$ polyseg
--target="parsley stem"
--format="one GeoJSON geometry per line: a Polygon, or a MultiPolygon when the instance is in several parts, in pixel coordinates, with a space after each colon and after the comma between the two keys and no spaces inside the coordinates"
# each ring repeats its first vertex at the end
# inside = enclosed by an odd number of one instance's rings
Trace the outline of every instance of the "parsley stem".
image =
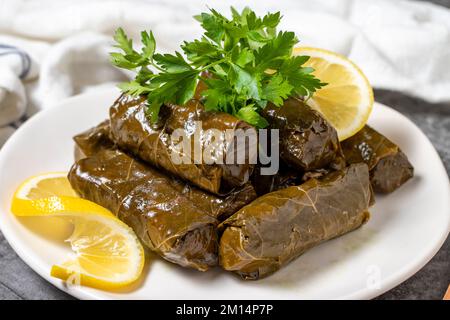
{"type": "Polygon", "coordinates": [[[167,71],[163,69],[156,64],[152,61],[149,61],[149,64],[157,69],[162,72],[167,71]]]}
{"type": "Polygon", "coordinates": [[[222,59],[221,59],[217,61],[211,63],[200,69],[199,72],[207,71],[210,68],[214,66],[223,62],[225,62],[229,59],[228,58],[224,58],[222,59]]]}

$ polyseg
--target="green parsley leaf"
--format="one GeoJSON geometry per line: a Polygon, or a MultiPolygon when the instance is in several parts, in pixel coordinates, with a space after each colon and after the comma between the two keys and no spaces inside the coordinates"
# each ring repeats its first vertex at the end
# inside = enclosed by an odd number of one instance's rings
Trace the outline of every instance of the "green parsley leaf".
{"type": "Polygon", "coordinates": [[[131,54],[135,53],[134,49],[133,48],[132,40],[127,37],[123,29],[119,27],[116,31],[114,37],[114,39],[117,43],[116,47],[121,49],[123,50],[125,54],[131,54]]]}
{"type": "Polygon", "coordinates": [[[220,43],[224,35],[225,31],[223,27],[223,25],[224,19],[213,14],[205,13],[200,14],[201,19],[201,23],[202,27],[206,30],[205,35],[207,37],[212,40],[218,44],[220,43]]]}
{"type": "Polygon", "coordinates": [[[158,121],[159,113],[162,103],[156,100],[152,101],[148,100],[149,104],[147,109],[146,112],[147,117],[150,119],[151,123],[155,123],[158,121]]]}
{"type": "Polygon", "coordinates": [[[259,87],[260,83],[259,83],[257,75],[253,75],[246,70],[242,68],[237,65],[232,64],[230,65],[229,78],[231,83],[235,89],[238,94],[247,94],[248,98],[252,98],[258,100],[260,96],[259,91],[260,91],[259,87]]]}
{"type": "Polygon", "coordinates": [[[305,68],[301,66],[309,60],[309,56],[297,56],[291,58],[284,61],[280,68],[280,73],[294,86],[293,90],[295,94],[303,96],[310,96],[318,89],[319,89],[327,84],[323,83],[312,74],[313,70],[312,68],[305,68]]]}
{"type": "Polygon", "coordinates": [[[264,128],[268,126],[268,124],[267,120],[263,117],[251,106],[247,106],[240,109],[239,110],[236,115],[238,118],[258,128],[264,128]]]}
{"type": "Polygon", "coordinates": [[[143,59],[152,59],[153,56],[156,48],[156,41],[152,32],[149,33],[145,31],[144,31],[142,32],[141,33],[141,39],[143,46],[142,53],[143,51],[142,58],[143,59]]]}
{"type": "Polygon", "coordinates": [[[143,86],[139,83],[135,81],[130,81],[132,82],[128,82],[120,83],[118,86],[121,90],[130,94],[130,95],[137,96],[144,94],[146,94],[150,92],[150,88],[143,86]]]}
{"type": "Polygon", "coordinates": [[[136,82],[141,84],[145,84],[151,79],[156,76],[148,67],[145,66],[141,68],[137,74],[135,80],[136,82]]]}
{"type": "Polygon", "coordinates": [[[218,111],[225,110],[227,106],[228,102],[232,95],[230,93],[231,89],[229,84],[223,80],[217,79],[203,79],[207,84],[210,89],[208,89],[202,92],[202,96],[207,99],[205,99],[205,109],[208,111],[218,111]]]}
{"type": "Polygon", "coordinates": [[[275,12],[277,13],[268,13],[263,19],[263,25],[269,28],[276,28],[280,22],[281,20],[281,16],[280,12],[275,12]]]}
{"type": "Polygon", "coordinates": [[[182,49],[185,54],[195,67],[199,67],[212,60],[219,59],[221,58],[221,53],[217,51],[217,47],[204,37],[203,36],[202,40],[195,40],[192,42],[186,42],[182,45],[182,49]]]}
{"type": "Polygon", "coordinates": [[[309,57],[291,56],[293,48],[298,41],[294,32],[276,31],[281,19],[281,12],[269,13],[262,17],[257,16],[249,7],[240,12],[231,7],[231,19],[213,9],[196,16],[204,31],[203,37],[192,41],[185,41],[181,47],[183,53],[165,54],[155,53],[156,43],[153,33],[145,31],[141,33],[142,50],[138,52],[133,47],[133,43],[121,28],[117,29],[114,38],[120,51],[111,53],[111,61],[115,66],[137,72],[135,77],[132,81],[118,85],[123,91],[133,95],[147,95],[148,105],[147,115],[152,122],[157,120],[161,104],[184,104],[193,98],[200,80],[206,84],[207,89],[200,93],[206,110],[230,113],[257,127],[267,127],[267,122],[261,115],[261,111],[270,103],[281,107],[284,100],[292,96],[302,96],[309,97],[317,90],[326,85],[314,76],[312,68],[304,67],[309,57]]]}
{"type": "Polygon", "coordinates": [[[238,49],[238,47],[234,47],[237,49],[231,52],[231,57],[232,61],[240,67],[243,68],[248,64],[254,61],[255,57],[253,53],[249,48],[245,48],[241,50],[238,49]]]}
{"type": "Polygon", "coordinates": [[[113,52],[111,53],[110,54],[110,60],[112,64],[120,68],[129,69],[135,69],[137,66],[137,64],[133,62],[128,60],[124,55],[120,53],[113,52]]]}
{"type": "Polygon", "coordinates": [[[162,55],[160,54],[156,54],[153,58],[159,66],[160,66],[168,73],[178,73],[192,70],[191,66],[184,59],[179,52],[176,52],[175,55],[167,54],[162,55]]]}
{"type": "Polygon", "coordinates": [[[164,103],[184,104],[188,101],[193,98],[197,83],[198,75],[191,71],[186,71],[174,74],[172,73],[161,73],[152,79],[152,84],[159,84],[150,94],[148,100],[152,102],[157,101],[164,103]]]}
{"type": "Polygon", "coordinates": [[[287,99],[290,95],[294,87],[286,80],[279,74],[276,75],[270,78],[270,79],[267,83],[263,88],[262,93],[264,99],[272,102],[276,106],[282,106],[284,99],[287,99]]]}
{"type": "Polygon", "coordinates": [[[281,63],[290,57],[294,46],[298,41],[293,32],[279,32],[272,40],[267,43],[256,52],[255,57],[256,64],[259,70],[263,71],[267,69],[278,69],[281,63]]]}

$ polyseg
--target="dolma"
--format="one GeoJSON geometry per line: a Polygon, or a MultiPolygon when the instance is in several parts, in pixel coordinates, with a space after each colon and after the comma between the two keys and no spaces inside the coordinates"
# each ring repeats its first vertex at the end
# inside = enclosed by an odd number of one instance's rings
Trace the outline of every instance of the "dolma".
{"type": "Polygon", "coordinates": [[[217,194],[224,194],[247,183],[254,167],[250,162],[256,151],[250,156],[249,145],[233,147],[235,139],[226,139],[225,135],[227,128],[236,133],[238,129],[252,131],[256,138],[256,130],[246,123],[227,113],[213,112],[207,112],[198,100],[191,100],[185,106],[163,105],[160,114],[160,121],[156,124],[150,124],[146,114],[146,101],[145,97],[134,98],[123,94],[113,105],[110,109],[111,137],[116,144],[122,149],[130,152],[144,161],[164,170],[205,190],[217,194]],[[208,150],[213,151],[208,160],[222,159],[224,163],[207,164],[203,161],[198,161],[198,154],[193,147],[190,153],[182,153],[181,156],[186,157],[190,160],[180,164],[174,164],[171,157],[171,153],[178,152],[171,141],[170,134],[177,129],[182,129],[186,135],[190,137],[197,132],[201,135],[199,139],[191,139],[200,143],[201,150],[208,150]],[[224,138],[216,142],[208,133],[207,129],[216,129],[224,133],[224,138]],[[240,147],[246,149],[246,157],[242,164],[238,164],[234,159],[240,147]],[[201,129],[199,124],[201,120],[201,129]]]}
{"type": "MultiPolygon", "coordinates": [[[[144,164],[135,167],[135,170],[139,169],[142,171],[139,175],[148,176],[157,176],[161,179],[165,178],[167,183],[182,196],[187,198],[197,207],[209,215],[222,221],[256,198],[256,193],[254,188],[250,182],[241,187],[235,189],[223,196],[218,196],[201,190],[181,180],[162,173],[160,170],[156,170],[150,166],[144,164]]],[[[76,152],[76,161],[87,156],[92,156],[102,150],[115,148],[113,144],[110,140],[110,132],[109,121],[106,121],[91,129],[74,137],[76,152]]],[[[123,152],[116,150],[117,154],[123,153],[122,158],[128,157],[131,163],[132,157],[123,152]]]]}
{"type": "Polygon", "coordinates": [[[367,163],[370,171],[370,177],[372,186],[375,192],[384,193],[388,193],[392,192],[398,188],[411,178],[413,178],[414,170],[406,155],[401,151],[399,147],[387,138],[369,126],[367,125],[353,136],[341,143],[346,160],[349,164],[361,162],[367,163]]]}
{"type": "Polygon", "coordinates": [[[219,263],[226,270],[236,272],[244,279],[257,279],[265,277],[276,271],[309,249],[323,242],[351,231],[361,226],[369,217],[368,209],[370,200],[370,187],[368,167],[363,163],[359,163],[338,171],[333,172],[320,179],[311,179],[299,186],[293,186],[264,195],[243,208],[220,225],[219,229],[223,231],[220,241],[219,250],[219,263]]]}
{"type": "Polygon", "coordinates": [[[280,108],[270,104],[263,110],[263,114],[269,122],[271,128],[279,129],[280,143],[280,157],[288,164],[304,171],[309,171],[323,168],[330,166],[334,169],[341,169],[345,167],[345,163],[336,130],[316,111],[307,106],[303,101],[298,98],[288,98],[280,108]]]}
{"type": "Polygon", "coordinates": [[[75,142],[75,148],[74,152],[76,162],[80,159],[94,154],[103,149],[111,149],[114,145],[110,138],[110,129],[109,120],[105,120],[105,121],[81,134],[77,135],[73,138],[75,142]]]}
{"type": "Polygon", "coordinates": [[[251,183],[247,183],[242,187],[235,189],[223,196],[219,196],[206,192],[188,184],[178,179],[169,178],[173,187],[192,202],[195,206],[220,221],[224,220],[252,201],[257,197],[256,191],[251,183]]]}
{"type": "Polygon", "coordinates": [[[140,163],[119,150],[111,150],[105,149],[89,157],[80,160],[74,164],[69,173],[69,181],[76,192],[82,197],[107,208],[133,229],[144,244],[149,248],[167,260],[185,267],[189,267],[204,271],[217,264],[217,235],[216,230],[217,220],[198,208],[187,198],[181,195],[179,191],[169,184],[166,177],[140,163]]]}
{"type": "Polygon", "coordinates": [[[303,172],[294,169],[289,166],[282,161],[280,161],[279,169],[277,173],[273,175],[261,175],[261,166],[259,165],[256,166],[253,174],[251,179],[252,183],[257,195],[260,196],[275,191],[299,184],[302,182],[303,172]]]}

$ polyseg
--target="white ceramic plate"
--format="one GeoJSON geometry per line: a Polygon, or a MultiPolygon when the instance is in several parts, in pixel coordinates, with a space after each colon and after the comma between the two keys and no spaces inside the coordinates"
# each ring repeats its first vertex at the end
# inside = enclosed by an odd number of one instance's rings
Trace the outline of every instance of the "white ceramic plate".
{"type": "Polygon", "coordinates": [[[449,180],[438,154],[423,133],[409,120],[397,112],[383,105],[376,104],[370,119],[370,124],[401,146],[415,167],[415,177],[391,195],[377,198],[377,203],[371,210],[372,218],[365,226],[351,233],[323,244],[311,250],[274,275],[262,280],[251,282],[244,282],[234,275],[218,269],[203,273],[182,268],[164,261],[157,257],[150,257],[142,281],[133,287],[114,293],[84,287],[66,286],[60,280],[50,277],[49,272],[52,265],[68,258],[70,248],[60,240],[61,235],[49,237],[35,226],[44,222],[14,217],[9,210],[11,198],[16,187],[29,176],[48,171],[68,171],[73,161],[73,147],[72,136],[98,123],[107,117],[109,107],[119,93],[114,89],[106,89],[92,92],[66,100],[59,105],[41,112],[23,125],[11,138],[0,152],[0,223],[1,229],[8,241],[21,258],[40,275],[59,288],[78,298],[92,299],[326,299],[371,298],[381,294],[404,281],[420,269],[434,256],[445,240],[450,230],[449,180]]]}

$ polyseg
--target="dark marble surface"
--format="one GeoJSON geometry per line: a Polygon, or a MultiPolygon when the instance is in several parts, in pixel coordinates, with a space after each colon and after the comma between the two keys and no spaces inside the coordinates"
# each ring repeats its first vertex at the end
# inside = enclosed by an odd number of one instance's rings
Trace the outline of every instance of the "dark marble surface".
{"type": "MultiPolygon", "coordinates": [[[[377,90],[375,94],[376,101],[389,105],[405,115],[418,125],[432,142],[442,159],[446,168],[448,174],[450,174],[450,103],[436,104],[432,104],[394,92],[377,90]]],[[[426,266],[409,279],[400,285],[377,298],[387,300],[402,299],[442,299],[450,283],[450,238],[449,237],[439,251],[426,266]]],[[[450,0],[419,0],[425,2],[430,2],[450,8],[450,0]]]]}
{"type": "MultiPolygon", "coordinates": [[[[437,150],[444,163],[448,174],[450,174],[450,103],[440,104],[432,104],[394,92],[377,90],[375,93],[376,100],[394,108],[409,118],[418,125],[431,141],[437,150]]],[[[378,299],[442,299],[446,290],[450,283],[450,239],[448,238],[443,246],[436,255],[426,266],[405,282],[388,292],[379,297],[378,299]]]]}
{"type": "MultiPolygon", "coordinates": [[[[381,90],[375,92],[376,100],[392,107],[404,114],[419,126],[429,138],[442,158],[448,173],[450,173],[450,103],[432,105],[421,100],[404,95],[400,93],[381,90]]],[[[0,299],[74,299],[48,283],[27,266],[15,253],[0,232],[0,299]]],[[[445,243],[438,253],[426,266],[405,282],[377,298],[379,299],[441,299],[450,283],[450,238],[445,243]]],[[[435,0],[430,1],[450,8],[450,0],[435,0]]]]}

